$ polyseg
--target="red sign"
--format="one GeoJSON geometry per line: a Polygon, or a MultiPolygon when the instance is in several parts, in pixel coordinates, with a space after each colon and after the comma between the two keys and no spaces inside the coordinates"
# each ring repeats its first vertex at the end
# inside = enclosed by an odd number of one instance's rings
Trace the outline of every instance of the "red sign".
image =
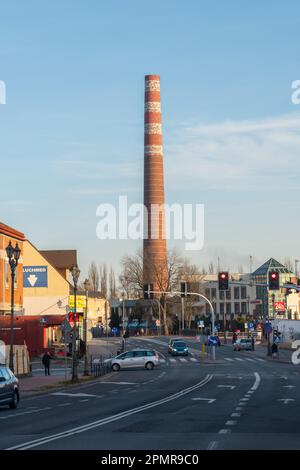
{"type": "Polygon", "coordinates": [[[285,302],[281,301],[276,301],[278,302],[274,302],[274,307],[275,311],[279,312],[282,311],[280,312],[285,312],[286,306],[285,307],[285,302]]]}

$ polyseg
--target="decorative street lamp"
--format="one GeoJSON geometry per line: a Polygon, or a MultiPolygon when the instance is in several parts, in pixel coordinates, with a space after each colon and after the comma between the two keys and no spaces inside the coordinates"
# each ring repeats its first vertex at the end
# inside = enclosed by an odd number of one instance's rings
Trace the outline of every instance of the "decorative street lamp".
{"type": "Polygon", "coordinates": [[[122,297],[121,302],[122,300],[122,352],[126,351],[125,350],[125,331],[125,292],[122,292],[121,297],[122,297]]]}
{"type": "Polygon", "coordinates": [[[78,370],[77,366],[78,366],[76,346],[77,336],[77,290],[80,271],[77,265],[77,264],[72,267],[71,272],[73,280],[74,288],[74,325],[72,343],[72,382],[74,382],[78,381],[78,370]]]}
{"type": "Polygon", "coordinates": [[[16,270],[20,256],[21,252],[17,242],[15,247],[13,247],[10,240],[6,250],[7,256],[9,260],[9,264],[11,269],[11,312],[10,335],[10,345],[9,366],[13,373],[14,371],[14,354],[13,350],[14,342],[14,290],[15,276],[16,270]]]}
{"type": "Polygon", "coordinates": [[[90,284],[89,279],[85,279],[84,283],[84,287],[86,299],[86,306],[84,314],[84,349],[85,347],[84,356],[84,376],[88,376],[89,375],[88,366],[87,347],[87,325],[88,305],[88,293],[90,288],[90,284]]]}

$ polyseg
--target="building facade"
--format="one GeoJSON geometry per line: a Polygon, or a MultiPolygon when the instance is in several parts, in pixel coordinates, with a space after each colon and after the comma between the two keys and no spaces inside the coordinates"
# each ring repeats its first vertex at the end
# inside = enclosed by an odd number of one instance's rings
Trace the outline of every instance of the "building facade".
{"type": "Polygon", "coordinates": [[[15,275],[14,296],[16,313],[23,314],[23,244],[25,240],[25,235],[19,231],[0,222],[0,315],[10,315],[11,299],[11,272],[8,258],[6,252],[6,248],[10,241],[14,248],[17,242],[19,247],[21,249],[21,253],[15,275]]]}

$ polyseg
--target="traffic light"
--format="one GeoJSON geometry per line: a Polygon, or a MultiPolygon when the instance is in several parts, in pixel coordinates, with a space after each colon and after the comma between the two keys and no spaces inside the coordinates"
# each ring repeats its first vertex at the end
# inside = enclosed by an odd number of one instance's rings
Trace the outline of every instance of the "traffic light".
{"type": "Polygon", "coordinates": [[[228,290],[229,286],[229,273],[227,272],[220,272],[218,275],[218,284],[219,290],[228,290]]]}
{"type": "Polygon", "coordinates": [[[181,285],[181,296],[182,298],[186,297],[187,287],[187,283],[185,282],[183,282],[179,285],[181,285]]]}
{"type": "Polygon", "coordinates": [[[144,284],[144,299],[153,299],[154,295],[154,294],[149,291],[153,291],[153,284],[144,284]]]}
{"type": "Polygon", "coordinates": [[[279,272],[275,271],[270,271],[269,274],[269,290],[279,290],[279,272]]]}

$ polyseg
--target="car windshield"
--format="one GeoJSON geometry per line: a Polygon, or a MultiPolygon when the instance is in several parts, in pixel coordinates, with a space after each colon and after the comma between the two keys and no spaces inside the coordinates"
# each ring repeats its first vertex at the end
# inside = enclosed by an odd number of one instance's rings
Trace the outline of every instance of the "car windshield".
{"type": "Polygon", "coordinates": [[[186,344],[182,342],[177,342],[173,345],[176,347],[181,347],[179,348],[183,347],[186,347],[186,344]]]}

